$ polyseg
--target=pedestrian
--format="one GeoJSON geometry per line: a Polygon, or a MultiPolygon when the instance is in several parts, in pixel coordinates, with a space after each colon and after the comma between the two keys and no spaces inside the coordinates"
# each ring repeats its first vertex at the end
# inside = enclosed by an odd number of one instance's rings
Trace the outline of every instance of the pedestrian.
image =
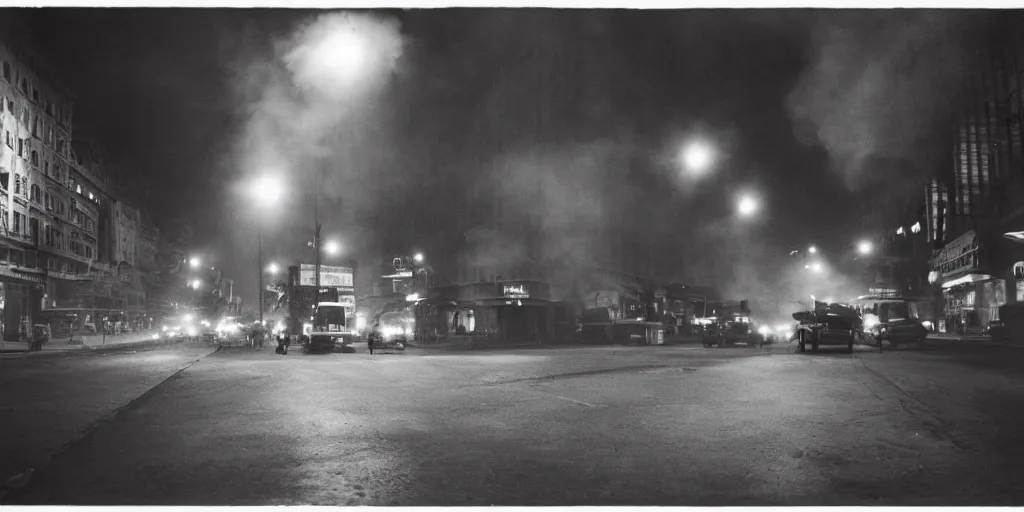
{"type": "Polygon", "coordinates": [[[261,323],[259,323],[254,331],[255,341],[258,350],[262,350],[264,348],[265,334],[265,326],[261,323]]]}
{"type": "Polygon", "coordinates": [[[287,355],[288,350],[290,343],[290,337],[287,331],[279,334],[277,339],[278,345],[276,351],[278,354],[287,355]]]}

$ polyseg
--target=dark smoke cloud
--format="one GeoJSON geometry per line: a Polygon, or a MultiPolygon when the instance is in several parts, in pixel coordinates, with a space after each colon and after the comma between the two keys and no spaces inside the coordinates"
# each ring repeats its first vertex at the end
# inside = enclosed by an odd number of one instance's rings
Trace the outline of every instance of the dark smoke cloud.
{"type": "MultiPolygon", "coordinates": [[[[261,222],[267,229],[266,258],[280,258],[283,263],[312,262],[313,254],[306,246],[313,235],[313,191],[317,191],[324,238],[340,240],[347,259],[364,259],[366,255],[379,252],[379,238],[374,235],[373,222],[395,197],[412,186],[405,177],[389,171],[403,166],[396,154],[395,110],[386,102],[392,81],[401,66],[404,41],[396,21],[367,13],[322,13],[294,28],[289,36],[274,39],[269,47],[251,32],[244,40],[255,41],[252,52],[236,54],[232,80],[243,124],[234,152],[236,207],[252,222],[236,224],[234,233],[239,254],[254,253],[254,226],[261,222]],[[286,189],[282,204],[270,205],[254,199],[247,185],[261,176],[276,176],[286,189]]],[[[252,263],[242,260],[235,263],[246,267],[252,263]]]]}
{"type": "Polygon", "coordinates": [[[985,15],[932,11],[887,11],[844,11],[821,14],[811,38],[812,61],[786,102],[797,136],[806,144],[819,145],[828,151],[832,170],[841,176],[850,190],[857,191],[900,176],[916,185],[923,177],[935,172],[935,168],[948,154],[942,145],[949,130],[949,117],[960,96],[960,91],[977,60],[973,58],[984,41],[985,15]]]}

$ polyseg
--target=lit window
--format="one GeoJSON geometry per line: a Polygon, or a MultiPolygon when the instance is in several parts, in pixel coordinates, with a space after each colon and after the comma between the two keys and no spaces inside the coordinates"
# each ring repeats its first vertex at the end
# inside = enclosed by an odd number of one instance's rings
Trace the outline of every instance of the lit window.
{"type": "Polygon", "coordinates": [[[896,231],[896,235],[905,234],[904,228],[901,225],[896,231]]]}
{"type": "Polygon", "coordinates": [[[920,222],[916,222],[911,228],[911,231],[916,234],[920,232],[921,230],[921,226],[920,222]]]}
{"type": "Polygon", "coordinates": [[[78,194],[82,194],[82,189],[80,185],[77,185],[76,187],[76,191],[78,194]]]}
{"type": "Polygon", "coordinates": [[[89,192],[88,196],[90,200],[93,200],[94,198],[94,194],[91,192],[89,192]]]}

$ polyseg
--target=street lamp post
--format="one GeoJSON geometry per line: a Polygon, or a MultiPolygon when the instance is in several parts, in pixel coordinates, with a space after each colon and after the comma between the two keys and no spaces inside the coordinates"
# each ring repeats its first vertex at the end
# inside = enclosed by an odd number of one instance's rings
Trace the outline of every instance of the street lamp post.
{"type": "Polygon", "coordinates": [[[261,222],[258,227],[258,264],[259,274],[258,279],[259,291],[258,295],[259,313],[259,318],[260,324],[262,327],[264,320],[263,312],[264,306],[264,294],[263,271],[263,252],[262,248],[263,244],[263,227],[261,222]]]}
{"type": "MultiPolygon", "coordinates": [[[[257,205],[260,204],[258,200],[263,198],[265,207],[276,201],[279,196],[281,191],[280,186],[273,178],[265,177],[254,183],[252,191],[254,196],[257,200],[257,205]]],[[[258,252],[257,256],[258,262],[257,268],[258,272],[258,297],[259,321],[262,326],[264,319],[263,311],[264,307],[263,301],[264,299],[263,264],[263,221],[258,222],[258,252]]]]}
{"type": "Polygon", "coordinates": [[[315,267],[314,271],[316,292],[315,293],[315,302],[319,303],[319,292],[321,281],[321,231],[322,227],[319,218],[319,192],[326,173],[326,166],[321,166],[320,170],[314,182],[314,222],[315,230],[313,244],[312,244],[315,251],[315,267]]]}

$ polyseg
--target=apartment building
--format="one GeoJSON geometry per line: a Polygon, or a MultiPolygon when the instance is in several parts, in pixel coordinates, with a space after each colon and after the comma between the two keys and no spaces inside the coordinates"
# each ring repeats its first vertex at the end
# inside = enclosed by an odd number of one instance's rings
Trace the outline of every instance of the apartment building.
{"type": "Polygon", "coordinates": [[[1024,140],[1021,133],[1024,94],[1024,43],[1019,28],[1009,23],[993,34],[996,42],[984,58],[989,64],[984,72],[969,76],[962,97],[962,104],[951,128],[953,144],[949,167],[942,170],[926,189],[926,202],[928,235],[935,249],[927,280],[941,291],[943,306],[941,324],[946,330],[979,329],[999,318],[999,306],[1024,299],[1024,236],[1019,235],[1024,231],[1024,140]]]}
{"type": "Polygon", "coordinates": [[[128,315],[142,316],[143,293],[133,270],[135,249],[124,249],[137,243],[137,235],[126,234],[138,230],[137,212],[120,200],[94,159],[80,157],[72,143],[74,97],[42,58],[34,53],[31,36],[14,16],[6,16],[0,22],[0,162],[0,307],[3,311],[2,340],[19,341],[31,335],[34,325],[47,324],[55,336],[64,336],[72,330],[91,331],[101,326],[101,317],[115,317],[128,323],[128,315]]]}

